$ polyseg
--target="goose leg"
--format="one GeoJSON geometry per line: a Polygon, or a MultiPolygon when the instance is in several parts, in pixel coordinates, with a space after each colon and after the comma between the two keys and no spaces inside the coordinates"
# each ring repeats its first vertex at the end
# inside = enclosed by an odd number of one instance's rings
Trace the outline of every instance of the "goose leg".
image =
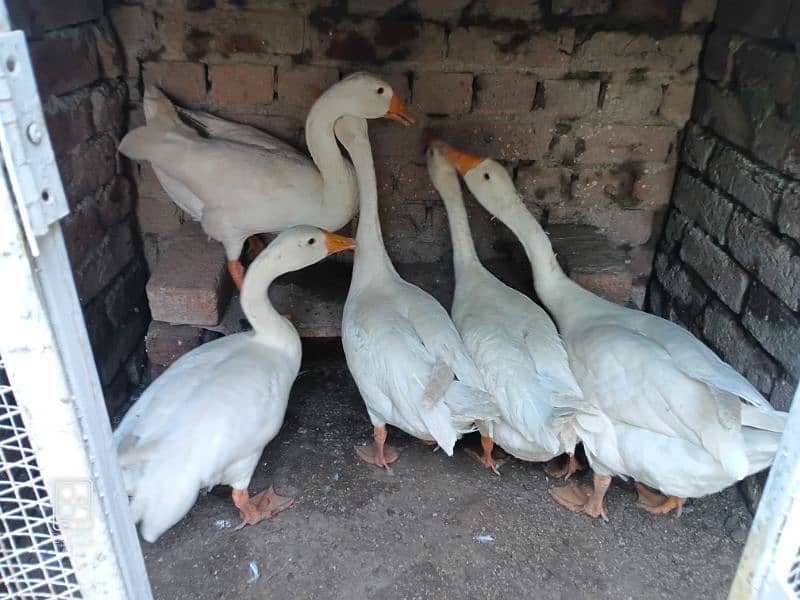
{"type": "Polygon", "coordinates": [[[237,260],[230,260],[227,264],[229,272],[233,281],[238,289],[241,290],[243,285],[245,271],[243,265],[237,260]]]}
{"type": "Polygon", "coordinates": [[[595,473],[593,476],[593,491],[588,503],[584,508],[585,513],[594,518],[602,517],[604,521],[608,521],[607,510],[604,501],[604,497],[610,485],[611,480],[611,476],[605,476],[595,473]]]}
{"type": "Polygon", "coordinates": [[[637,504],[652,514],[666,514],[675,509],[677,514],[680,517],[686,499],[675,496],[665,496],[659,493],[645,485],[640,483],[635,484],[638,496],[637,504]]]}
{"type": "Polygon", "coordinates": [[[560,464],[563,460],[562,456],[556,457],[547,462],[544,469],[547,475],[554,478],[560,478],[569,479],[569,477],[577,471],[581,469],[581,464],[573,454],[570,454],[567,462],[563,465],[560,464]]]}
{"type": "Polygon", "coordinates": [[[499,468],[507,461],[504,459],[498,460],[493,458],[492,453],[494,445],[492,438],[487,436],[481,435],[481,443],[483,452],[480,454],[471,449],[465,449],[465,452],[474,459],[485,467],[491,469],[493,473],[499,476],[500,475],[499,468]]]}
{"type": "Polygon", "coordinates": [[[607,510],[604,503],[604,497],[610,484],[611,477],[594,474],[593,479],[593,487],[585,486],[579,486],[575,484],[564,486],[550,490],[551,496],[560,504],[573,512],[583,512],[594,518],[601,517],[604,521],[608,520],[607,510]]]}
{"type": "Polygon", "coordinates": [[[276,514],[290,507],[293,503],[293,499],[288,497],[284,497],[277,495],[272,487],[250,498],[246,489],[234,489],[232,493],[232,499],[234,503],[239,510],[243,520],[236,530],[240,529],[247,525],[255,524],[265,519],[269,519],[276,514]]]}
{"type": "Polygon", "coordinates": [[[421,440],[422,444],[429,447],[433,447],[433,453],[437,452],[440,448],[438,444],[435,440],[421,440]]]}
{"type": "Polygon", "coordinates": [[[356,446],[355,450],[358,456],[366,462],[384,468],[388,468],[390,464],[396,461],[399,457],[399,453],[393,446],[385,444],[387,436],[386,425],[374,426],[374,442],[365,446],[356,446]]]}

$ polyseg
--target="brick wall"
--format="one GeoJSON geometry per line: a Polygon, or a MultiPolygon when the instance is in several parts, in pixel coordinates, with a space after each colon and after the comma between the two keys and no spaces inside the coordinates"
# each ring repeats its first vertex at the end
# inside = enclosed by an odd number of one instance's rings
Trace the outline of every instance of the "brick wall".
{"type": "MultiPolygon", "coordinates": [[[[470,150],[504,160],[532,207],[548,225],[577,226],[573,234],[585,242],[589,226],[600,254],[616,261],[594,276],[587,268],[583,282],[620,301],[642,304],[655,244],[673,180],[677,134],[689,116],[705,22],[712,18],[713,0],[627,2],[604,0],[497,1],[491,0],[280,1],[189,0],[167,3],[154,0],[127,1],[111,5],[110,16],[124,48],[126,77],[132,100],[132,125],[143,120],[138,102],[144,83],[155,82],[180,102],[267,129],[301,146],[305,114],[319,91],[353,70],[364,68],[383,74],[422,119],[422,127],[402,128],[391,122],[374,122],[370,125],[378,172],[386,243],[393,258],[413,274],[427,272],[425,265],[437,265],[448,274],[451,251],[445,212],[428,179],[423,156],[425,127],[470,150]]],[[[159,260],[159,241],[186,226],[183,215],[169,203],[147,165],[139,165],[139,217],[152,266],[159,260]]],[[[473,225],[481,256],[487,260],[507,260],[517,245],[510,233],[472,206],[473,225]]],[[[572,256],[579,271],[582,257],[572,256]]]]}
{"type": "Polygon", "coordinates": [[[54,148],[72,213],[62,221],[62,227],[109,411],[113,413],[128,398],[131,386],[137,383],[143,361],[142,340],[149,316],[144,290],[147,273],[133,208],[134,189],[131,180],[121,173],[116,156],[116,147],[126,123],[125,112],[128,96],[121,58],[110,22],[104,17],[102,0],[12,0],[7,2],[14,26],[27,32],[34,67],[54,148]]]}
{"type": "Polygon", "coordinates": [[[706,39],[692,118],[682,145],[670,211],[655,262],[655,273],[649,287],[648,308],[689,328],[741,372],[780,409],[788,409],[800,373],[800,254],[800,106],[796,100],[800,84],[800,68],[796,53],[800,35],[800,2],[785,0],[757,4],[744,0],[720,0],[712,33],[706,39]]]}

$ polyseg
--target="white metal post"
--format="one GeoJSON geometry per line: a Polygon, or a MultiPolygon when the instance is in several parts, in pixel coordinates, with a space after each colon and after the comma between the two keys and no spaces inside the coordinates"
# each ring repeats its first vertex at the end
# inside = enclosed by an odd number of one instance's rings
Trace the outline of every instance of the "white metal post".
{"type": "MultiPolygon", "coordinates": [[[[0,270],[4,287],[0,300],[0,353],[47,491],[53,505],[54,524],[60,531],[83,598],[149,600],[152,596],[111,439],[110,425],[58,220],[65,213],[66,203],[36,89],[24,35],[20,32],[0,33],[0,139],[8,178],[0,173],[0,270]]],[[[4,2],[0,1],[0,32],[8,23],[4,2]]]]}
{"type": "Polygon", "coordinates": [[[794,574],[799,580],[792,585],[792,570],[800,558],[800,399],[800,387],[794,397],[788,421],[749,534],[729,597],[732,600],[797,600],[800,596],[800,574],[794,574]]]}

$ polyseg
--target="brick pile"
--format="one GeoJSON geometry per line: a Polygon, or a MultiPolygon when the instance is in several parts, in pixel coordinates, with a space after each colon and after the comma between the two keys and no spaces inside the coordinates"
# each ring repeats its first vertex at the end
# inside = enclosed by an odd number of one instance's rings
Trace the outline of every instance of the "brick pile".
{"type": "MultiPolygon", "coordinates": [[[[110,17],[124,51],[124,69],[130,95],[130,127],[142,124],[141,93],[145,84],[157,83],[178,102],[266,129],[301,147],[305,114],[319,92],[353,70],[366,69],[382,74],[420,117],[420,127],[402,128],[393,123],[374,121],[370,126],[380,190],[382,224],[388,250],[402,273],[438,295],[452,288],[451,249],[445,211],[428,179],[422,153],[427,129],[465,150],[498,158],[506,164],[529,205],[557,237],[567,269],[582,284],[618,302],[641,306],[674,176],[678,133],[689,117],[703,32],[714,11],[714,0],[612,2],[607,0],[495,1],[302,1],[239,2],[231,0],[167,2],[141,0],[110,5],[110,17]]],[[[139,192],[138,216],[154,281],[169,281],[158,273],[164,264],[198,282],[194,269],[222,268],[213,246],[191,263],[175,262],[173,237],[199,233],[169,201],[147,164],[135,165],[139,192]]],[[[314,292],[314,280],[299,273],[274,290],[282,309],[292,312],[302,335],[335,335],[348,281],[346,257],[339,257],[327,290],[314,292]]],[[[511,233],[470,202],[471,221],[480,256],[490,264],[514,266],[506,279],[530,291],[529,270],[511,233]]],[[[186,313],[169,322],[223,330],[242,319],[220,315],[220,324],[210,326],[198,315],[186,313]]],[[[225,278],[210,278],[216,287],[208,289],[218,308],[226,301],[225,278]]],[[[154,314],[160,314],[160,301],[176,291],[161,287],[160,297],[149,294],[154,314]]]]}
{"type": "Polygon", "coordinates": [[[143,336],[150,318],[144,288],[148,275],[134,212],[134,188],[131,180],[122,173],[115,149],[125,128],[128,96],[121,55],[112,26],[105,15],[102,0],[10,0],[7,4],[14,27],[26,32],[44,111],[72,213],[62,221],[62,227],[98,370],[109,410],[113,414],[127,400],[133,387],[138,384],[144,361],[143,336]]]}
{"type": "Polygon", "coordinates": [[[800,136],[800,114],[796,100],[800,74],[796,51],[800,36],[800,2],[771,2],[758,7],[743,0],[720,0],[714,28],[706,42],[693,112],[681,149],[671,207],[655,262],[655,274],[649,286],[649,309],[684,325],[706,342],[752,382],[778,408],[787,410],[800,374],[797,335],[800,331],[800,167],[797,160],[800,136]]]}

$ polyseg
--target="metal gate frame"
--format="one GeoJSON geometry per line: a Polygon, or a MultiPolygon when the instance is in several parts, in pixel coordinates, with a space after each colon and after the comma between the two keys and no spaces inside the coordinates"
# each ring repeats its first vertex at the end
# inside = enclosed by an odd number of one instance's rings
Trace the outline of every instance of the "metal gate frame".
{"type": "Polygon", "coordinates": [[[799,598],[798,583],[790,584],[794,571],[800,570],[800,469],[800,387],[795,393],[787,423],[746,543],[729,597],[730,600],[793,600],[799,598]]]}
{"type": "Polygon", "coordinates": [[[53,501],[54,525],[60,531],[83,598],[151,600],[152,595],[111,438],[111,428],[58,220],[69,211],[41,109],[24,33],[11,30],[4,1],[0,2],[0,140],[7,174],[0,173],[0,270],[5,288],[0,296],[0,353],[48,494],[53,501]]]}

